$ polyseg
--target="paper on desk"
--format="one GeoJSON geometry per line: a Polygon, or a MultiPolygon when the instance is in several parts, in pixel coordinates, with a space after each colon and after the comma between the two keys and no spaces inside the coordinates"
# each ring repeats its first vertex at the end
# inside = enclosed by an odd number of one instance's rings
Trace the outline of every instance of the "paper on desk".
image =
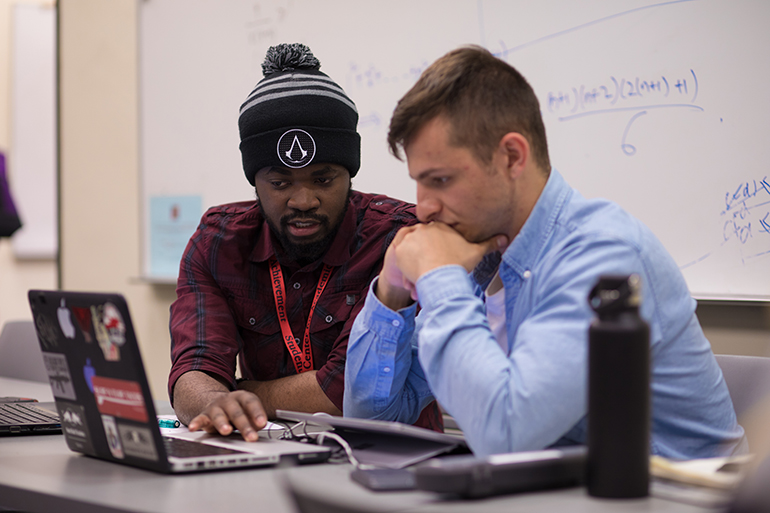
{"type": "Polygon", "coordinates": [[[700,459],[681,461],[670,460],[657,456],[652,456],[650,460],[650,472],[653,479],[651,485],[651,494],[657,497],[707,507],[722,507],[731,503],[734,490],[745,475],[747,466],[751,459],[751,454],[741,456],[700,459]],[[726,465],[734,467],[729,471],[724,470],[726,465]]]}
{"type": "Polygon", "coordinates": [[[751,454],[742,456],[711,458],[680,461],[671,460],[658,456],[651,456],[650,461],[650,471],[652,476],[659,478],[680,482],[686,484],[722,489],[734,489],[744,476],[748,465],[751,460],[751,454]],[[732,466],[734,470],[725,470],[726,465],[732,466]]]}
{"type": "Polygon", "coordinates": [[[650,494],[655,497],[659,498],[707,508],[720,508],[725,507],[732,503],[734,496],[733,490],[705,487],[690,485],[668,480],[663,480],[655,478],[650,484],[650,494]]]}

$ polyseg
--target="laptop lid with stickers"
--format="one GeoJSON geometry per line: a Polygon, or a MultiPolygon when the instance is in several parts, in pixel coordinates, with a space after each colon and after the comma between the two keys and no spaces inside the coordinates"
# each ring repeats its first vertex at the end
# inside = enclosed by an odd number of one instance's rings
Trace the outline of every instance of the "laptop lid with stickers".
{"type": "Polygon", "coordinates": [[[125,299],[121,294],[31,290],[28,296],[45,364],[65,438],[70,449],[94,457],[161,472],[182,472],[251,466],[276,465],[285,455],[304,462],[323,461],[329,456],[329,448],[280,440],[262,440],[250,445],[248,450],[187,440],[175,440],[161,435],[138,344],[125,299]]]}

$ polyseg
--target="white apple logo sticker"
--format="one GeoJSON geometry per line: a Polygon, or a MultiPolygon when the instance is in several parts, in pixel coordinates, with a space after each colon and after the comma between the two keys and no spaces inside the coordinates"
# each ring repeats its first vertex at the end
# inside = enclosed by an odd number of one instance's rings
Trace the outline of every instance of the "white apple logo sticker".
{"type": "Polygon", "coordinates": [[[57,310],[57,315],[60,327],[66,338],[73,339],[75,338],[75,328],[72,322],[70,312],[65,306],[65,300],[61,299],[60,307],[57,310]]]}

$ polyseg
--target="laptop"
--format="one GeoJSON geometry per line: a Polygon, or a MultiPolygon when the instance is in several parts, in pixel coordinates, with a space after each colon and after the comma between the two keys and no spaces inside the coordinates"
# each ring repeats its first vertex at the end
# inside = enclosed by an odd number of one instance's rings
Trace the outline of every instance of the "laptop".
{"type": "Polygon", "coordinates": [[[136,337],[125,298],[119,294],[60,291],[30,290],[28,296],[45,364],[66,442],[71,450],[105,460],[165,473],[189,472],[218,469],[275,465],[285,460],[305,463],[327,461],[331,451],[328,447],[263,437],[258,442],[227,445],[225,437],[203,437],[195,440],[164,436],[159,426],[136,337]]]}
{"type": "Polygon", "coordinates": [[[0,436],[44,434],[60,434],[62,430],[58,415],[52,403],[38,403],[35,399],[16,397],[0,397],[0,436]]]}
{"type": "Polygon", "coordinates": [[[390,469],[401,469],[439,455],[452,453],[457,454],[470,452],[463,437],[434,431],[427,429],[397,422],[334,416],[282,410],[276,410],[276,416],[281,419],[298,422],[306,422],[310,425],[332,429],[348,443],[353,454],[360,464],[364,465],[390,469]]]}

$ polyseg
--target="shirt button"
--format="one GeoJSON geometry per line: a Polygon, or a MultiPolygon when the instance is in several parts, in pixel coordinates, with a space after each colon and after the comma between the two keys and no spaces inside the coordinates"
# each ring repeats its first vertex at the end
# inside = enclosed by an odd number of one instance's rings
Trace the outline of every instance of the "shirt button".
{"type": "Polygon", "coordinates": [[[251,317],[249,320],[250,325],[252,325],[252,326],[256,324],[256,322],[255,318],[251,317]]]}
{"type": "Polygon", "coordinates": [[[294,289],[299,289],[301,286],[302,285],[298,282],[295,282],[293,285],[294,289]]]}
{"type": "Polygon", "coordinates": [[[389,368],[391,367],[384,367],[383,370],[385,373],[389,373],[391,369],[389,368]]]}
{"type": "Polygon", "coordinates": [[[295,343],[299,344],[300,342],[300,341],[299,337],[295,337],[294,339],[295,343]]]}
{"type": "Polygon", "coordinates": [[[331,323],[333,320],[333,316],[331,315],[327,315],[325,319],[325,320],[327,323],[331,323]]]}
{"type": "Polygon", "coordinates": [[[531,276],[531,272],[530,270],[526,270],[525,272],[524,270],[523,277],[525,279],[529,279],[531,276]]]}
{"type": "Polygon", "coordinates": [[[375,205],[379,206],[383,204],[383,202],[382,201],[378,201],[374,203],[376,204],[375,205]]]}
{"type": "Polygon", "coordinates": [[[395,320],[395,318],[392,322],[392,324],[394,327],[398,327],[401,324],[399,320],[395,320]]]}

